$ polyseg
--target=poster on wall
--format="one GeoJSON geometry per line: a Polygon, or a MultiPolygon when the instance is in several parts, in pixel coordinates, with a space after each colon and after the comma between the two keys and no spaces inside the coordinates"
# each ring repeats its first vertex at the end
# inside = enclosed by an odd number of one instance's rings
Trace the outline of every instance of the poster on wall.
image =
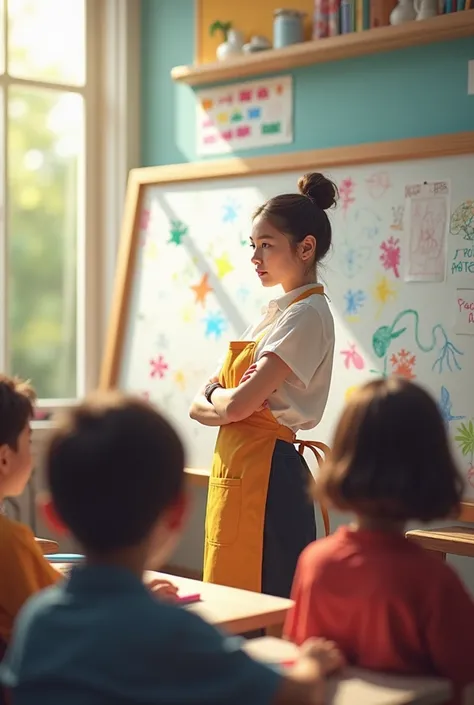
{"type": "Polygon", "coordinates": [[[292,80],[291,76],[281,76],[196,91],[197,104],[196,127],[197,153],[202,156],[230,153],[245,149],[292,143],[293,137],[293,111],[292,80]]]}
{"type": "Polygon", "coordinates": [[[405,282],[441,282],[445,280],[447,243],[450,218],[450,186],[447,180],[406,185],[405,190],[406,208],[405,206],[406,222],[405,230],[407,234],[405,272],[405,282]]]}
{"type": "Polygon", "coordinates": [[[474,289],[457,289],[456,294],[456,309],[454,326],[454,330],[457,335],[474,335],[474,289]]]}

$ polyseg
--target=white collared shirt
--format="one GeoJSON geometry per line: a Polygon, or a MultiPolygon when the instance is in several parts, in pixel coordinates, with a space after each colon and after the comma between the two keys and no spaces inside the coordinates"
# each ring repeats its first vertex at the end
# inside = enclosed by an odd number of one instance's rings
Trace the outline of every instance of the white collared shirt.
{"type": "Polygon", "coordinates": [[[265,333],[257,346],[256,357],[257,361],[266,354],[273,353],[282,359],[292,371],[281,387],[268,398],[269,407],[280,424],[290,427],[294,432],[313,428],[321,421],[327,402],[332,372],[335,334],[333,318],[326,297],[320,294],[314,294],[295,304],[289,305],[302,293],[316,285],[311,284],[297,288],[270,302],[261,321],[256,326],[252,326],[243,334],[242,339],[255,340],[265,329],[265,333]]]}

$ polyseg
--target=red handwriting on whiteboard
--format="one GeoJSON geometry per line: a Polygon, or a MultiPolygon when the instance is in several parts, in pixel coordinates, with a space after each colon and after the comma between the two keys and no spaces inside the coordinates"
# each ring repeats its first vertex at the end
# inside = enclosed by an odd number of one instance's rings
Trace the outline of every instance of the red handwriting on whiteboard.
{"type": "Polygon", "coordinates": [[[227,141],[229,141],[232,139],[233,133],[232,135],[232,130],[226,130],[221,133],[222,138],[227,141]]]}
{"type": "Polygon", "coordinates": [[[241,138],[249,136],[251,134],[251,130],[250,126],[242,126],[238,128],[237,127],[236,135],[241,138]]]}
{"type": "Polygon", "coordinates": [[[242,102],[247,102],[252,100],[252,91],[250,90],[244,90],[239,93],[239,100],[242,102]]]}
{"type": "Polygon", "coordinates": [[[464,312],[462,311],[468,312],[468,323],[474,323],[474,301],[467,301],[459,297],[457,301],[459,309],[459,312],[464,312]]]}
{"type": "Polygon", "coordinates": [[[261,87],[257,92],[257,98],[261,100],[270,98],[269,97],[269,92],[267,88],[261,87]]]}

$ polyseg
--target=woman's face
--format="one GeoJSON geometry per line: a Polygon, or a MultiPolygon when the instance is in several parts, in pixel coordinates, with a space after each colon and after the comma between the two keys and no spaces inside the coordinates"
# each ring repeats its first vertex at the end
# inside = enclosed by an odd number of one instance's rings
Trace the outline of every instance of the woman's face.
{"type": "Polygon", "coordinates": [[[253,252],[251,260],[255,267],[256,272],[263,286],[270,287],[280,284],[286,292],[304,284],[305,263],[299,255],[298,248],[296,254],[288,238],[263,217],[259,216],[254,220],[250,242],[253,252]]]}

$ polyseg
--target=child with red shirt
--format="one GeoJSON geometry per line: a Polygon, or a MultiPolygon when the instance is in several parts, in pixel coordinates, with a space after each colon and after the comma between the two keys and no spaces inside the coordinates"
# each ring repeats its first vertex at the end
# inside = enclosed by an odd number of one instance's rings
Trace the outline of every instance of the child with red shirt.
{"type": "Polygon", "coordinates": [[[474,602],[453,570],[436,555],[406,540],[404,534],[406,522],[417,519],[426,522],[455,515],[462,495],[463,484],[450,453],[446,431],[441,416],[433,399],[419,387],[402,379],[371,381],[352,395],[337,426],[331,455],[321,472],[316,485],[316,495],[336,508],[356,513],[355,525],[340,527],[333,535],[313,543],[301,554],[293,586],[292,598],[296,601],[285,625],[285,635],[299,645],[311,637],[324,637],[336,642],[350,663],[362,668],[403,674],[445,677],[454,683],[458,698],[463,687],[474,681],[474,602]]]}

